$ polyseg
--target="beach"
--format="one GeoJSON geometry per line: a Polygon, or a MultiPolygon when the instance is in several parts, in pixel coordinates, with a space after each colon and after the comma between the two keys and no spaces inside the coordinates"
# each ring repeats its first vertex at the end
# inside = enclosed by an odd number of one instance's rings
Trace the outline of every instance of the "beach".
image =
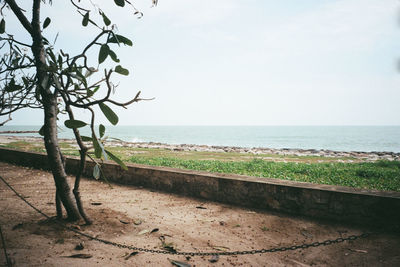
{"type": "MultiPolygon", "coordinates": [[[[379,151],[366,152],[360,151],[338,151],[323,149],[304,149],[282,148],[245,147],[229,146],[214,146],[190,144],[168,144],[156,142],[128,142],[121,140],[114,139],[105,142],[105,146],[114,147],[145,148],[143,149],[161,149],[175,151],[185,151],[231,153],[239,153],[255,155],[260,155],[267,154],[287,156],[306,157],[306,156],[326,158],[354,158],[354,160],[363,161],[372,161],[385,160],[394,161],[392,160],[400,161],[400,153],[379,151]]],[[[35,142],[44,142],[41,137],[26,136],[0,135],[0,144],[5,144],[18,141],[35,142]]],[[[63,138],[58,141],[75,145],[75,141],[72,139],[63,139],[63,138]]]]}

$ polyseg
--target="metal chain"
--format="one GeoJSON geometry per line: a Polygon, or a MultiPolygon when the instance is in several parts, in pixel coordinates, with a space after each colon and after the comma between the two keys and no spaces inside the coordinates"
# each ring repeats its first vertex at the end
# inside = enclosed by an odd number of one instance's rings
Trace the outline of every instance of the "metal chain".
{"type": "MultiPolygon", "coordinates": [[[[311,247],[315,247],[324,246],[341,243],[347,241],[358,240],[356,239],[365,238],[373,234],[370,232],[366,232],[359,235],[351,235],[347,237],[342,238],[342,237],[332,240],[327,240],[320,242],[316,242],[299,245],[296,245],[284,247],[279,247],[267,249],[250,250],[240,251],[207,252],[188,252],[176,251],[162,250],[150,249],[123,244],[95,237],[68,226],[65,225],[58,221],[54,221],[59,225],[64,228],[87,238],[93,240],[120,248],[143,252],[149,253],[160,254],[168,254],[190,256],[209,256],[218,255],[222,256],[237,255],[242,255],[255,254],[268,253],[290,251],[301,249],[306,249],[311,247]]],[[[50,220],[51,218],[40,210],[34,206],[29,202],[20,194],[9,184],[0,176],[0,179],[22,200],[28,205],[43,216],[50,220]]]]}
{"type": "Polygon", "coordinates": [[[8,255],[6,247],[5,239],[2,232],[1,225],[0,223],[0,235],[2,243],[3,248],[6,261],[7,266],[12,266],[12,264],[11,260],[8,255]]]}

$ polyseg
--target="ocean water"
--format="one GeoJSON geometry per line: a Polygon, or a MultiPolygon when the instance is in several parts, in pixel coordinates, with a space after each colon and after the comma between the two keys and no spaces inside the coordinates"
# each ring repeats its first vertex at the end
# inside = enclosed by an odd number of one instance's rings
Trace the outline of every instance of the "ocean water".
{"type": "MultiPolygon", "coordinates": [[[[106,126],[106,135],[112,137],[132,142],[158,142],[172,144],[188,144],[251,147],[284,148],[321,149],[326,149],[340,151],[381,151],[400,152],[400,126],[106,126]]],[[[28,130],[39,130],[41,126],[2,126],[0,131],[6,131],[15,130],[19,131],[28,130]]],[[[59,138],[73,138],[72,131],[61,127],[59,133],[59,138]]],[[[82,128],[82,134],[89,135],[88,127],[82,128]]],[[[35,134],[24,134],[28,136],[35,136],[35,134]]]]}

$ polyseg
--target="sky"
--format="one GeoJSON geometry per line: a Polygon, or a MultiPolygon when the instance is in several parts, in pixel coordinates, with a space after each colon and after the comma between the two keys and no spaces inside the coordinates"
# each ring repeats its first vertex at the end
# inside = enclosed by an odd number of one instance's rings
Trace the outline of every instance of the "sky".
{"type": "MultiPolygon", "coordinates": [[[[151,0],[134,1],[137,8],[145,14],[140,20],[133,15],[133,9],[116,7],[112,1],[91,1],[97,3],[118,28],[119,33],[133,40],[134,46],[114,50],[119,54],[121,65],[130,70],[131,76],[115,76],[114,82],[119,85],[113,98],[120,100],[133,98],[139,89],[144,96],[155,100],[136,103],[127,109],[115,108],[120,120],[119,125],[400,125],[400,74],[399,70],[400,50],[400,8],[398,0],[218,0],[159,0],[158,7],[151,7],[151,0]]],[[[96,33],[94,28],[84,28],[80,25],[82,18],[71,6],[68,1],[54,1],[53,5],[42,10],[42,17],[51,16],[52,22],[43,34],[51,40],[59,33],[55,46],[73,54],[79,52],[96,33]]],[[[43,121],[42,111],[23,110],[14,114],[13,119],[8,125],[41,125],[43,121]]],[[[7,17],[7,31],[12,32],[21,40],[28,40],[26,34],[9,13],[7,17]]],[[[88,112],[77,112],[77,118],[88,121],[88,112]]],[[[109,124],[100,111],[96,122],[109,124]]],[[[99,67],[111,67],[109,60],[99,67]]],[[[97,60],[98,49],[91,55],[97,60]]]]}

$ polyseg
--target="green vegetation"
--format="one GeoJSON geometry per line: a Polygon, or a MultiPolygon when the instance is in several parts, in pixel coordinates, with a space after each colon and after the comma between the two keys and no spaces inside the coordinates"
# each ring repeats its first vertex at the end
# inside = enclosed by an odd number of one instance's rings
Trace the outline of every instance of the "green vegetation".
{"type": "Polygon", "coordinates": [[[297,181],[321,184],[338,185],[369,189],[387,190],[400,191],[400,162],[394,162],[380,161],[376,162],[346,163],[334,162],[336,163],[310,163],[288,162],[276,162],[259,159],[255,159],[248,161],[231,161],[227,162],[212,160],[187,160],[175,158],[167,158],[163,157],[151,158],[146,158],[138,156],[134,156],[129,159],[130,162],[135,163],[157,166],[161,166],[212,172],[219,173],[239,174],[259,177],[276,178],[297,181]]]}
{"type": "MultiPolygon", "coordinates": [[[[357,188],[400,191],[400,162],[394,161],[360,162],[346,163],[340,162],[344,158],[328,158],[311,156],[256,155],[236,153],[173,151],[161,149],[110,147],[110,151],[121,158],[125,162],[142,164],[212,172],[244,175],[260,177],[284,179],[289,180],[322,184],[349,186],[357,188]]],[[[40,152],[45,151],[42,144],[19,141],[3,145],[1,146],[40,152]]],[[[60,145],[64,154],[78,156],[77,148],[63,141],[60,145]]]]}

